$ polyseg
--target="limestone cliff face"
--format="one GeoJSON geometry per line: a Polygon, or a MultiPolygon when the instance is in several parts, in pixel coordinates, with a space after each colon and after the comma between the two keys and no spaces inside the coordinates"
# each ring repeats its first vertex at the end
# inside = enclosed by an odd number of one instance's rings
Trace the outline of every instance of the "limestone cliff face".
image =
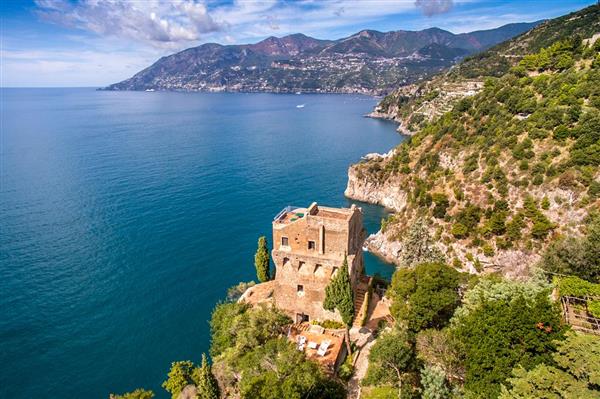
{"type": "Polygon", "coordinates": [[[387,235],[380,230],[378,232],[369,236],[365,242],[365,246],[367,250],[388,262],[394,264],[399,265],[402,249],[402,243],[398,241],[395,241],[386,236],[387,235]]]}
{"type": "Polygon", "coordinates": [[[385,108],[378,104],[373,111],[365,116],[370,118],[379,119],[389,120],[394,122],[398,124],[396,131],[401,134],[411,136],[416,133],[405,127],[407,124],[407,120],[402,118],[400,115],[400,111],[398,105],[392,105],[387,108],[385,108]]]}
{"type": "Polygon", "coordinates": [[[406,206],[407,200],[407,193],[401,189],[399,185],[395,185],[392,181],[387,181],[383,184],[363,176],[356,166],[352,165],[348,171],[348,180],[347,187],[344,193],[346,197],[368,203],[380,205],[395,211],[400,211],[406,206]]]}

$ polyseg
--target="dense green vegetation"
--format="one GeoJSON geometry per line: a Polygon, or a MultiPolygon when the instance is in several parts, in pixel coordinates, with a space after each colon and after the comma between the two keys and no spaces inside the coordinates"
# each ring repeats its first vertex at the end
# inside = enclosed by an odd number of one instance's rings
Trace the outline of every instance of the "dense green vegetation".
{"type": "Polygon", "coordinates": [[[388,292],[389,297],[393,300],[392,313],[396,320],[402,320],[406,322],[406,327],[414,332],[427,328],[441,328],[445,326],[451,317],[460,300],[458,291],[460,279],[459,274],[455,269],[440,263],[424,263],[418,265],[413,269],[404,268],[400,269],[394,274],[391,286],[388,292]]]}
{"type": "MultiPolygon", "coordinates": [[[[470,263],[475,269],[482,269],[481,261],[507,250],[538,251],[560,235],[573,236],[572,225],[583,224],[580,217],[599,205],[600,185],[598,179],[600,161],[600,40],[592,45],[575,35],[525,57],[504,75],[486,79],[482,90],[474,96],[463,98],[448,112],[431,122],[400,146],[392,157],[369,161],[356,165],[360,176],[377,184],[398,184],[407,195],[408,207],[381,223],[388,238],[410,240],[406,227],[416,220],[430,220],[430,229],[437,229],[435,240],[448,246],[450,253],[456,249],[458,261],[470,263]],[[455,248],[450,244],[460,242],[463,248],[455,248]],[[570,212],[575,218],[565,216],[570,212]]],[[[568,268],[569,255],[562,255],[561,249],[587,257],[591,267],[583,266],[587,273],[597,273],[597,241],[592,237],[590,242],[571,239],[556,244],[555,259],[552,269],[568,268]]],[[[406,250],[404,256],[412,256],[413,251],[406,250]]],[[[400,263],[410,265],[404,258],[400,263]]]]}
{"type": "Polygon", "coordinates": [[[258,240],[258,245],[254,260],[255,264],[256,272],[257,277],[260,282],[265,282],[271,279],[270,264],[270,259],[267,241],[265,236],[261,236],[258,240]]]}
{"type": "Polygon", "coordinates": [[[587,399],[598,398],[600,394],[600,346],[598,338],[590,335],[568,333],[565,340],[557,342],[557,350],[552,355],[553,362],[546,364],[541,364],[528,371],[522,367],[516,368],[513,372],[513,377],[508,379],[509,388],[502,386],[501,399],[550,398],[570,398],[587,399]]]}
{"type": "MultiPolygon", "coordinates": [[[[422,263],[410,268],[403,267],[396,270],[387,294],[393,301],[392,310],[395,324],[381,334],[372,349],[368,373],[362,384],[378,388],[366,390],[369,398],[510,398],[600,398],[600,336],[573,332],[561,319],[560,302],[553,299],[552,291],[559,295],[593,298],[600,296],[600,284],[595,284],[594,263],[597,259],[597,214],[593,211],[588,218],[585,236],[576,239],[562,238],[542,254],[541,260],[525,281],[513,281],[494,274],[483,276],[462,276],[452,268],[441,263],[422,263]],[[566,242],[575,242],[581,253],[570,252],[560,256],[557,251],[566,242]],[[552,270],[577,273],[588,280],[575,276],[556,276],[552,270]]],[[[478,219],[478,210],[471,208],[462,213],[462,222],[467,225],[478,219]]],[[[600,301],[589,299],[585,308],[590,316],[598,317],[594,312],[600,309],[600,301]]]]}
{"type": "Polygon", "coordinates": [[[137,389],[133,391],[121,395],[111,394],[108,399],[150,399],[154,398],[155,395],[154,395],[153,391],[142,389],[137,389]]]}
{"type": "Polygon", "coordinates": [[[324,308],[331,311],[338,310],[341,316],[343,321],[347,326],[351,325],[354,315],[354,309],[353,292],[349,276],[347,257],[345,257],[342,266],[334,277],[332,278],[325,291],[326,296],[323,305],[324,308]]]}
{"type": "Polygon", "coordinates": [[[262,307],[251,308],[247,305],[236,303],[227,303],[216,306],[210,323],[212,336],[210,352],[213,359],[213,372],[219,381],[224,396],[239,395],[243,398],[321,398],[324,392],[332,398],[344,398],[344,389],[339,384],[326,378],[316,363],[307,360],[285,336],[291,320],[277,309],[262,307]]]}
{"type": "MultiPolygon", "coordinates": [[[[552,286],[544,274],[536,274],[525,282],[516,282],[494,275],[467,281],[447,272],[450,268],[442,264],[422,264],[411,270],[399,269],[395,274],[389,291],[394,303],[396,323],[388,331],[383,333],[372,348],[368,373],[362,384],[381,387],[381,397],[463,398],[529,398],[538,397],[579,398],[598,397],[600,393],[598,366],[600,359],[600,337],[572,332],[562,323],[559,305],[551,299],[552,286]],[[436,314],[435,309],[444,309],[442,323],[411,323],[415,316],[436,314]],[[452,296],[458,289],[465,291],[461,299],[452,296]],[[430,295],[430,299],[423,303],[414,299],[430,295]],[[384,387],[397,390],[395,396],[384,387]],[[419,284],[414,284],[419,275],[419,284]]],[[[415,320],[431,320],[431,317],[417,318],[415,320]]]]}

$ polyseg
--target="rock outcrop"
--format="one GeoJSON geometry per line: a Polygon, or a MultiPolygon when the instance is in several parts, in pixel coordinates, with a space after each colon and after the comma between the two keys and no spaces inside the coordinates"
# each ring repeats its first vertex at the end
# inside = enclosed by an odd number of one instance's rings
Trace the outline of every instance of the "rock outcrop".
{"type": "MultiPolygon", "coordinates": [[[[383,183],[370,179],[361,172],[357,165],[352,165],[348,171],[348,182],[344,194],[348,198],[383,206],[391,210],[398,211],[402,210],[406,205],[407,197],[407,193],[391,181],[387,181],[383,183]]],[[[395,150],[392,150],[386,154],[368,154],[363,158],[368,161],[382,161],[391,157],[395,154],[395,150]]]]}

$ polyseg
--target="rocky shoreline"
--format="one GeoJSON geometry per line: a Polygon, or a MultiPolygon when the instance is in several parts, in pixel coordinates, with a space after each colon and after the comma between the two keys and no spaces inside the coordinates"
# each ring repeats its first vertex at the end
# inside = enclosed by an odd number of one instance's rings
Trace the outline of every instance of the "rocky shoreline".
{"type": "Polygon", "coordinates": [[[383,112],[380,106],[376,106],[373,111],[365,115],[365,117],[376,119],[388,120],[393,122],[398,125],[396,131],[402,135],[411,136],[416,133],[405,127],[405,121],[398,117],[398,111],[397,107],[390,107],[387,112],[383,112]]]}

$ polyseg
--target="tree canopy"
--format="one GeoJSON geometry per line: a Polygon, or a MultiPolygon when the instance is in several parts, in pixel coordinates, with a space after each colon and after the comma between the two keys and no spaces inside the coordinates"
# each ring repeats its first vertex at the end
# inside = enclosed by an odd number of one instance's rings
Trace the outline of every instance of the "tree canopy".
{"type": "MultiPolygon", "coordinates": [[[[412,335],[406,332],[395,330],[381,335],[371,349],[369,356],[369,366],[367,374],[364,381],[365,384],[381,384],[390,383],[399,388],[399,397],[403,396],[403,383],[411,373],[415,372],[417,365],[415,357],[414,342],[412,335]]],[[[413,385],[404,386],[404,391],[413,391],[413,385]]]]}
{"type": "Polygon", "coordinates": [[[153,391],[139,388],[131,392],[128,392],[120,395],[112,394],[109,395],[109,399],[150,399],[154,398],[155,395],[153,391]]]}
{"type": "Polygon", "coordinates": [[[324,309],[332,311],[336,308],[339,312],[345,325],[351,325],[354,315],[354,303],[352,286],[350,280],[348,268],[347,256],[345,256],[342,266],[328,284],[325,290],[325,299],[323,303],[324,309]]]}
{"type": "Polygon", "coordinates": [[[541,398],[567,398],[590,399],[600,397],[600,338],[595,336],[569,332],[564,341],[556,342],[557,350],[552,356],[554,363],[542,364],[529,371],[520,366],[513,371],[513,377],[508,379],[508,387],[502,386],[501,399],[523,399],[536,397],[541,398]]]}
{"type": "Polygon", "coordinates": [[[267,241],[265,236],[261,236],[258,240],[258,247],[254,259],[257,277],[260,282],[265,282],[271,280],[270,267],[270,258],[269,254],[267,241]]]}
{"type": "Polygon", "coordinates": [[[547,292],[540,292],[532,300],[517,292],[514,297],[494,298],[484,298],[479,305],[453,319],[453,333],[461,344],[465,357],[466,376],[465,381],[465,389],[481,397],[496,397],[500,391],[500,386],[510,375],[513,368],[519,364],[528,369],[551,360],[551,354],[555,347],[555,340],[562,338],[563,332],[558,308],[550,299],[547,292]]]}
{"type": "Polygon", "coordinates": [[[415,332],[427,328],[441,328],[447,324],[460,302],[458,290],[460,282],[460,274],[454,269],[442,263],[425,263],[417,265],[414,269],[407,269],[401,268],[394,273],[388,294],[393,301],[392,314],[398,320],[403,320],[407,322],[407,327],[415,332]]]}
{"type": "Polygon", "coordinates": [[[197,388],[197,399],[219,399],[219,391],[218,384],[215,378],[212,373],[210,364],[209,365],[205,354],[202,354],[202,358],[200,367],[195,370],[195,380],[197,388]]]}

